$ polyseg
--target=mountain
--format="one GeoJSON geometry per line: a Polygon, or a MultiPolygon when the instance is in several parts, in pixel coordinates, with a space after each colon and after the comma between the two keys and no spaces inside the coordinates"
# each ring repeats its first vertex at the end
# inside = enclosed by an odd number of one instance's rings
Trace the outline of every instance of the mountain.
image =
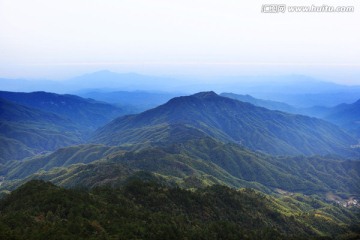
{"type": "MultiPolygon", "coordinates": [[[[0,78],[0,89],[7,91],[25,92],[42,91],[60,93],[72,93],[86,97],[87,93],[96,93],[93,97],[99,101],[103,98],[110,99],[97,93],[128,91],[156,92],[154,91],[192,93],[213,90],[219,92],[231,92],[244,95],[249,94],[260,99],[267,99],[286,103],[298,108],[308,108],[314,106],[321,106],[332,107],[342,103],[351,103],[359,99],[360,91],[360,86],[356,85],[349,86],[323,81],[306,76],[296,75],[262,76],[220,76],[216,75],[206,76],[188,76],[184,75],[162,76],[153,76],[134,73],[118,73],[105,70],[104,70],[56,81],[49,80],[19,79],[10,79],[0,78]]],[[[147,107],[153,107],[161,103],[152,103],[147,107]]],[[[113,103],[112,98],[110,103],[113,103]]]]}
{"type": "MultiPolygon", "coordinates": [[[[194,92],[209,90],[214,90],[218,92],[230,92],[243,95],[250,95],[259,99],[266,99],[274,101],[286,103],[297,108],[306,108],[314,106],[324,106],[331,107],[343,103],[351,103],[357,100],[360,94],[360,86],[356,85],[348,86],[320,80],[308,76],[298,75],[261,76],[215,76],[204,77],[184,77],[178,79],[181,80],[187,79],[189,82],[185,88],[194,92]]],[[[177,90],[183,90],[181,87],[177,90]]]]}
{"type": "Polygon", "coordinates": [[[68,91],[69,91],[68,87],[64,86],[62,82],[58,81],[39,79],[14,79],[0,78],[0,89],[4,91],[21,92],[27,92],[40,91],[38,90],[44,91],[60,93],[64,93],[68,91]]]}
{"type": "Polygon", "coordinates": [[[357,138],[360,138],[360,99],[354,103],[350,104],[343,103],[333,107],[315,106],[308,108],[296,108],[292,106],[285,103],[268,100],[258,99],[253,97],[249,95],[242,95],[231,93],[223,93],[219,95],[226,97],[249,103],[258,106],[273,110],[277,110],[290,113],[299,114],[320,118],[326,120],[339,126],[348,131],[349,134],[357,138]]]}
{"type": "Polygon", "coordinates": [[[333,107],[315,106],[310,108],[298,109],[298,112],[304,114],[311,116],[317,117],[328,121],[337,125],[348,131],[348,133],[352,135],[358,139],[360,138],[360,99],[355,102],[350,104],[343,103],[333,107]]]}
{"type": "Polygon", "coordinates": [[[60,167],[64,167],[69,166],[73,164],[77,164],[81,163],[86,164],[98,160],[111,154],[115,152],[120,153],[122,148],[114,147],[108,147],[101,145],[76,145],[58,149],[52,153],[39,155],[27,159],[22,161],[11,161],[6,163],[0,171],[0,175],[6,177],[6,179],[21,179],[26,177],[39,171],[47,171],[53,168],[60,167]]]}
{"type": "MultiPolygon", "coordinates": [[[[284,76],[269,78],[261,84],[251,83],[249,84],[253,86],[252,91],[247,91],[246,93],[251,94],[259,98],[266,99],[270,99],[274,101],[284,102],[298,108],[306,108],[316,106],[322,106],[331,107],[343,103],[350,103],[359,98],[360,92],[360,85],[351,85],[353,86],[344,85],[323,81],[306,76],[298,75],[291,75],[289,76],[284,76]]],[[[236,92],[234,87],[231,91],[236,92]]],[[[240,88],[237,92],[242,92],[240,88]]]]}
{"type": "Polygon", "coordinates": [[[16,92],[8,92],[0,91],[0,98],[6,99],[15,103],[40,110],[56,114],[73,122],[79,129],[87,131],[92,131],[110,121],[116,117],[123,115],[128,112],[121,108],[102,102],[97,101],[90,99],[86,99],[73,95],[67,95],[69,94],[62,95],[53,93],[41,92],[24,93],[16,92]]]}
{"type": "Polygon", "coordinates": [[[284,102],[296,107],[311,107],[317,105],[331,107],[343,103],[350,103],[359,99],[360,90],[360,86],[355,85],[349,86],[323,81],[306,76],[296,75],[260,76],[221,76],[217,75],[201,76],[174,75],[170,76],[158,76],[144,75],[136,73],[118,73],[105,70],[93,72],[82,75],[61,80],[21,79],[10,79],[0,78],[0,89],[7,91],[25,92],[42,91],[60,93],[73,93],[100,92],[135,91],[140,91],[153,92],[155,91],[192,93],[207,90],[205,91],[213,90],[219,92],[230,92],[241,94],[249,94],[257,98],[264,99],[270,99],[274,101],[284,102]]]}
{"type": "Polygon", "coordinates": [[[226,97],[253,104],[253,105],[263,107],[272,110],[277,110],[290,113],[298,113],[297,109],[294,107],[285,103],[275,101],[259,99],[253,97],[249,95],[243,95],[231,93],[221,93],[220,96],[226,97]]]}
{"type": "Polygon", "coordinates": [[[18,188],[9,195],[0,200],[0,239],[163,239],[319,239],[358,239],[360,232],[358,225],[360,221],[357,210],[345,209],[339,206],[328,204],[317,199],[300,195],[275,197],[261,194],[251,189],[234,190],[223,186],[215,186],[191,191],[182,189],[165,186],[151,180],[145,181],[134,179],[121,188],[98,188],[94,190],[82,190],[64,189],[42,181],[31,181],[18,188]]]}
{"type": "Polygon", "coordinates": [[[265,76],[233,76],[229,77],[219,76],[213,76],[209,77],[208,82],[213,82],[222,79],[226,83],[234,83],[232,91],[237,92],[242,92],[242,89],[236,89],[234,84],[243,85],[245,92],[248,92],[250,94],[255,92],[265,94],[267,93],[276,94],[292,95],[294,96],[302,94],[324,94],[350,92],[354,93],[356,92],[358,93],[360,89],[360,85],[351,85],[353,86],[339,84],[314,78],[310,76],[293,74],[291,75],[265,76]]]}
{"type": "Polygon", "coordinates": [[[21,159],[44,151],[54,150],[60,147],[72,145],[81,142],[81,134],[76,130],[76,126],[70,121],[55,114],[31,108],[7,101],[0,98],[0,140],[1,144],[0,151],[0,163],[3,163],[9,160],[21,159]]]}
{"type": "Polygon", "coordinates": [[[177,85],[173,78],[169,77],[154,76],[144,75],[136,73],[118,73],[107,70],[103,70],[95,72],[86,74],[69,79],[63,82],[66,84],[73,90],[96,89],[105,90],[107,91],[112,90],[117,90],[134,91],[138,90],[147,91],[151,91],[157,89],[162,91],[175,90],[177,85]]]}
{"type": "Polygon", "coordinates": [[[165,103],[169,100],[174,97],[179,96],[179,94],[170,93],[162,92],[164,93],[159,92],[155,92],[133,91],[134,92],[126,91],[107,92],[103,91],[92,91],[88,92],[79,92],[78,95],[87,98],[95,99],[96,100],[118,105],[121,106],[131,106],[143,111],[157,106],[165,103]]]}
{"type": "MultiPolygon", "coordinates": [[[[256,188],[265,191],[266,188],[260,184],[250,182],[233,176],[223,169],[210,161],[206,161],[203,156],[196,157],[183,153],[157,147],[147,147],[142,150],[126,151],[118,147],[107,147],[99,145],[85,145],[81,146],[64,148],[47,155],[34,157],[20,162],[18,161],[8,162],[1,168],[0,175],[6,179],[2,186],[3,189],[11,189],[23,182],[35,178],[40,178],[66,187],[81,186],[89,188],[105,184],[116,185],[122,184],[129,175],[139,171],[144,171],[151,172],[159,176],[164,176],[168,182],[176,183],[180,186],[186,187],[205,186],[211,184],[225,184],[231,186],[239,186],[256,188]]],[[[214,142],[214,140],[209,139],[204,142],[205,146],[218,144],[220,150],[221,148],[221,143],[214,142]]],[[[191,141],[185,145],[194,146],[191,141]]],[[[239,156],[244,152],[239,150],[239,156]]]]}
{"type": "Polygon", "coordinates": [[[344,90],[339,92],[321,93],[307,94],[293,94],[295,95],[281,93],[265,95],[259,97],[276,101],[285,102],[289,104],[298,108],[310,108],[314,106],[334,107],[335,106],[343,103],[347,103],[349,104],[359,99],[360,93],[360,88],[354,85],[354,89],[349,88],[348,90],[344,90]]]}
{"type": "Polygon", "coordinates": [[[329,109],[325,116],[324,117],[325,119],[334,123],[346,129],[359,139],[360,139],[360,98],[359,100],[351,104],[341,104],[333,108],[329,109]]]}
{"type": "Polygon", "coordinates": [[[334,125],[319,119],[298,115],[294,115],[277,111],[273,111],[246,103],[220,96],[213,92],[202,92],[189,96],[173,98],[165,104],[139,114],[126,116],[118,118],[96,131],[90,142],[112,145],[131,144],[149,142],[161,142],[166,143],[176,135],[186,134],[207,135],[226,142],[235,142],[256,151],[261,151],[273,154],[287,154],[294,155],[303,154],[307,155],[318,154],[351,154],[350,145],[355,144],[356,140],[334,125]]]}
{"type": "Polygon", "coordinates": [[[128,176],[136,172],[143,171],[150,172],[167,180],[168,183],[172,183],[185,188],[200,187],[216,184],[221,184],[237,188],[248,187],[269,193],[278,188],[287,191],[308,194],[315,194],[323,196],[329,192],[343,196],[360,196],[360,161],[353,161],[332,157],[306,157],[302,156],[294,157],[277,157],[253,152],[232,143],[222,143],[211,138],[198,138],[183,141],[166,146],[152,146],[137,150],[128,150],[118,147],[109,147],[98,145],[84,145],[64,148],[43,156],[38,156],[21,161],[8,162],[0,170],[0,176],[6,178],[2,185],[2,189],[12,189],[22,183],[32,179],[42,179],[66,187],[80,186],[90,188],[103,185],[121,185],[128,176]]]}
{"type": "Polygon", "coordinates": [[[176,91],[179,84],[179,80],[176,80],[172,77],[152,76],[133,73],[117,73],[106,70],[102,70],[60,80],[42,79],[14,79],[0,78],[0,89],[7,91],[23,92],[42,91],[61,93],[75,92],[92,89],[111,91],[137,91],[135,90],[150,91],[156,90],[165,91],[176,91]]]}

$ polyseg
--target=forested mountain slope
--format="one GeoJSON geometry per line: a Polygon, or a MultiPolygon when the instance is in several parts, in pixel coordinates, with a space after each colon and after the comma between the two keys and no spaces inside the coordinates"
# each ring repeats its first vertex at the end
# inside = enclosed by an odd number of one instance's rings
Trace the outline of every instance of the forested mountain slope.
{"type": "Polygon", "coordinates": [[[226,142],[235,142],[251,149],[273,154],[288,155],[296,155],[303,154],[307,155],[320,154],[337,154],[350,155],[352,150],[349,146],[358,142],[338,127],[325,121],[300,115],[294,115],[277,111],[273,111],[235,100],[219,96],[213,92],[203,92],[194,95],[174,98],[165,104],[139,114],[120,117],[103,127],[97,130],[90,142],[112,145],[129,144],[144,142],[168,142],[176,132],[170,130],[180,125],[192,132],[196,131],[226,142]]]}
{"type": "Polygon", "coordinates": [[[253,152],[249,150],[232,143],[225,144],[210,138],[195,138],[178,143],[174,143],[166,146],[149,146],[143,149],[130,151],[117,147],[109,147],[98,145],[86,145],[64,148],[48,155],[40,156],[20,162],[9,162],[2,167],[0,175],[6,177],[1,189],[12,189],[22,183],[31,179],[38,178],[46,180],[65,187],[81,186],[89,188],[104,185],[122,185],[125,178],[136,172],[143,171],[150,172],[165,179],[170,183],[186,188],[193,187],[202,187],[215,184],[221,184],[233,187],[250,187],[266,192],[272,192],[277,188],[292,192],[300,192],[306,194],[315,194],[324,196],[328,191],[345,196],[360,196],[360,161],[353,161],[337,158],[316,156],[312,157],[277,157],[253,152]]]}
{"type": "Polygon", "coordinates": [[[360,219],[356,212],[324,203],[319,200],[298,195],[290,197],[278,198],[266,196],[249,189],[235,190],[222,186],[214,186],[194,191],[189,191],[178,188],[171,188],[152,182],[143,182],[136,180],[131,180],[124,187],[112,189],[106,188],[98,188],[90,192],[78,190],[68,190],[40,181],[32,181],[22,186],[0,201],[0,239],[53,239],[57,238],[76,239],[237,239],[320,239],[328,238],[345,239],[357,239],[360,233],[358,226],[360,219]]]}
{"type": "Polygon", "coordinates": [[[82,137],[76,126],[70,121],[55,114],[31,108],[7,101],[7,100],[0,99],[0,154],[0,163],[3,163],[9,160],[21,159],[44,151],[49,151],[56,150],[57,148],[80,143],[82,141],[82,137]]]}
{"type": "Polygon", "coordinates": [[[113,119],[127,113],[127,110],[106,103],[67,94],[62,95],[53,93],[43,92],[20,93],[18,92],[8,92],[0,91],[0,97],[19,104],[36,109],[53,113],[70,120],[80,129],[88,131],[92,131],[101,126],[107,123],[113,119]]]}

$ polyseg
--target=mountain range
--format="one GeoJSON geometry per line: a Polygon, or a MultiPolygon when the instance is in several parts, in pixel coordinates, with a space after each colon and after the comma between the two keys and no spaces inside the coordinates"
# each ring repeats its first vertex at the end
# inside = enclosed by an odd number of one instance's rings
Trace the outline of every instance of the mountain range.
{"type": "MultiPolygon", "coordinates": [[[[302,239],[324,237],[347,239],[356,239],[360,235],[357,200],[360,196],[360,169],[359,152],[350,146],[357,143],[355,138],[341,129],[348,123],[351,127],[357,120],[358,103],[341,105],[333,108],[321,107],[323,116],[338,125],[317,118],[285,112],[286,108],[298,111],[299,109],[279,102],[260,100],[250,96],[218,95],[211,91],[173,98],[161,105],[141,113],[126,115],[132,108],[115,106],[111,104],[81,97],[42,92],[26,93],[0,92],[0,136],[1,144],[0,181],[0,238],[6,239],[13,236],[37,239],[41,236],[67,236],[71,238],[114,238],[118,237],[139,238],[159,236],[177,238],[168,228],[181,229],[177,233],[190,239],[208,236],[214,238],[235,239],[241,236],[245,238],[278,239],[302,239]],[[190,219],[208,230],[203,232],[194,229],[190,219]],[[154,223],[147,230],[145,220],[154,223]],[[17,227],[19,223],[26,227],[22,229],[17,227]],[[137,229],[146,229],[146,234],[137,229]]],[[[115,92],[112,97],[116,98],[119,93],[115,92]]]]}
{"type": "MultiPolygon", "coordinates": [[[[220,96],[213,92],[201,92],[190,96],[177,97],[158,107],[138,114],[119,117],[97,130],[90,139],[91,144],[62,148],[53,153],[40,155],[21,161],[7,161],[16,159],[5,158],[0,173],[8,179],[20,183],[24,180],[40,177],[64,186],[85,185],[90,188],[108,179],[118,182],[116,175],[112,177],[108,169],[113,168],[131,174],[139,170],[153,172],[184,186],[216,184],[224,184],[236,187],[250,187],[265,191],[276,188],[280,188],[292,191],[302,191],[321,192],[334,191],[359,193],[357,183],[359,174],[357,162],[345,161],[337,157],[292,158],[271,156],[266,154],[281,155],[301,155],[328,154],[348,156],[356,156],[357,152],[349,147],[357,142],[336,126],[319,119],[270,110],[247,103],[220,96]],[[334,182],[328,177],[338,175],[338,180],[334,182]],[[323,170],[325,164],[330,170],[323,170]],[[91,172],[91,179],[87,178],[91,172]],[[353,174],[350,169],[356,170],[353,174]]],[[[51,110],[66,117],[72,117],[71,112],[67,112],[69,103],[59,104],[65,99],[76,100],[81,103],[70,107],[75,111],[84,106],[81,110],[84,114],[100,105],[113,109],[112,106],[72,96],[46,93],[13,94],[1,92],[6,96],[35,107],[51,110]],[[48,98],[41,98],[44,94],[48,98]],[[36,99],[43,99],[41,103],[36,99]]],[[[81,133],[69,118],[62,118],[56,114],[23,106],[3,100],[7,105],[3,104],[2,120],[7,121],[37,122],[44,126],[51,123],[56,126],[67,127],[69,131],[62,131],[57,134],[62,137],[66,133],[81,133]]],[[[73,142],[62,141],[62,145],[51,148],[41,148],[41,150],[54,150],[61,147],[87,142],[77,135],[78,139],[73,142]]],[[[49,143],[44,140],[35,139],[35,143],[49,143]]],[[[91,114],[85,114],[85,121],[92,118],[91,114]]]]}
{"type": "Polygon", "coordinates": [[[236,94],[232,93],[221,93],[220,96],[226,97],[253,104],[253,105],[263,107],[272,110],[277,110],[290,113],[299,113],[299,109],[296,108],[288,104],[281,102],[276,101],[259,99],[247,94],[247,95],[236,94]]]}
{"type": "Polygon", "coordinates": [[[134,91],[114,91],[116,92],[108,91],[87,91],[85,92],[79,92],[78,95],[85,98],[89,98],[113,104],[118,106],[125,107],[131,107],[136,110],[142,111],[150,109],[158,106],[165,103],[172,98],[182,94],[169,93],[165,92],[156,92],[134,91]]]}
{"type": "Polygon", "coordinates": [[[127,113],[129,109],[123,109],[107,103],[79,97],[75,95],[65,94],[66,95],[44,92],[33,92],[29,93],[13,92],[8,92],[0,91],[0,98],[32,108],[56,114],[57,115],[70,120],[80,129],[84,129],[86,131],[92,131],[108,122],[114,118],[127,113]]]}
{"type": "Polygon", "coordinates": [[[331,107],[318,106],[314,106],[309,108],[297,108],[293,106],[289,105],[285,103],[255,98],[249,95],[243,95],[231,93],[222,93],[221,96],[227,97],[245,102],[250,103],[254,105],[264,107],[273,110],[277,110],[296,114],[300,114],[314,117],[323,119],[339,126],[346,130],[351,135],[358,139],[360,138],[360,127],[359,123],[360,119],[360,99],[353,103],[349,104],[344,103],[331,107]]]}
{"type": "Polygon", "coordinates": [[[256,98],[269,99],[276,101],[285,102],[296,107],[305,108],[315,106],[324,106],[329,107],[344,103],[352,103],[359,99],[360,93],[360,86],[349,86],[323,81],[306,76],[298,75],[270,76],[208,76],[208,77],[176,75],[172,76],[156,76],[133,73],[118,73],[104,70],[59,80],[9,79],[0,78],[0,89],[8,91],[24,92],[41,91],[60,93],[84,94],[96,92],[108,92],[110,93],[120,91],[140,91],[152,93],[164,92],[168,92],[172,95],[176,95],[180,92],[188,94],[203,91],[230,92],[244,94],[250,94],[256,98]]]}
{"type": "Polygon", "coordinates": [[[60,147],[72,145],[81,142],[81,135],[77,130],[76,126],[70,121],[55,114],[27,107],[1,99],[0,100],[0,137],[1,145],[0,150],[1,154],[0,161],[2,163],[12,159],[21,159],[45,151],[55,150],[60,147]]]}
{"type": "Polygon", "coordinates": [[[22,183],[32,179],[43,179],[65,187],[81,186],[88,188],[107,185],[118,186],[122,185],[126,178],[139,171],[150,172],[164,178],[170,183],[184,187],[202,187],[217,184],[227,185],[235,188],[244,187],[250,187],[268,193],[273,192],[277,188],[292,192],[299,192],[307,194],[319,194],[324,196],[328,191],[345,196],[360,196],[360,161],[344,160],[338,157],[322,157],[318,156],[310,157],[277,157],[253,152],[231,143],[225,144],[210,138],[204,138],[184,141],[166,146],[161,146],[148,147],[141,150],[129,150],[119,147],[111,147],[99,145],[84,145],[60,149],[53,153],[35,157],[22,161],[7,162],[0,170],[0,174],[5,177],[9,182],[3,185],[3,188],[12,189],[22,183]]]}
{"type": "Polygon", "coordinates": [[[334,107],[333,108],[329,108],[322,112],[322,116],[321,117],[342,127],[350,132],[359,139],[360,139],[360,98],[359,100],[351,104],[341,104],[334,107]]]}
{"type": "Polygon", "coordinates": [[[8,92],[0,91],[0,138],[1,144],[0,151],[1,153],[0,162],[4,163],[9,160],[19,160],[46,151],[53,151],[61,147],[84,143],[94,130],[108,122],[114,118],[125,114],[129,109],[124,109],[106,103],[71,95],[62,95],[44,92],[22,93],[8,92]]]}
{"type": "Polygon", "coordinates": [[[213,92],[203,92],[188,96],[174,98],[159,107],[134,115],[129,115],[115,119],[110,123],[97,130],[90,142],[112,145],[141,143],[148,142],[170,142],[174,135],[207,135],[226,142],[234,142],[254,150],[273,154],[294,155],[303,154],[307,155],[318,154],[351,154],[350,145],[355,144],[357,141],[338,127],[325,121],[300,115],[295,115],[277,111],[273,111],[246,103],[220,96],[213,92]]]}

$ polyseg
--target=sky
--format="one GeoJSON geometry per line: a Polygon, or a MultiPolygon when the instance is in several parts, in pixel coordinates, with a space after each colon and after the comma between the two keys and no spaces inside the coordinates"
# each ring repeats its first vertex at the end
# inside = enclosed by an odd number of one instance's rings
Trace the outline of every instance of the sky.
{"type": "Polygon", "coordinates": [[[304,0],[281,1],[199,0],[5,0],[0,0],[0,77],[13,78],[37,78],[62,79],[94,71],[105,69],[117,72],[133,72],[155,75],[239,75],[244,76],[301,74],[324,80],[346,84],[360,84],[360,1],[304,0]],[[324,6],[354,6],[354,12],[289,12],[287,8],[291,6],[324,6]],[[286,4],[286,11],[282,13],[262,13],[263,5],[275,4],[286,4]]]}

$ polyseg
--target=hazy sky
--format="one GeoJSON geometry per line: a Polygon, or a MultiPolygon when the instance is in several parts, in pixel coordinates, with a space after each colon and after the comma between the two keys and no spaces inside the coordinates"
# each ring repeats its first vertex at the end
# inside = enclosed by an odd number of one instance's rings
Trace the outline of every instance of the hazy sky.
{"type": "Polygon", "coordinates": [[[162,75],[188,74],[193,75],[268,75],[303,74],[325,80],[350,84],[360,84],[360,1],[320,1],[316,0],[267,1],[211,0],[0,0],[0,77],[63,78],[88,72],[104,69],[120,72],[133,72],[162,75]],[[261,13],[262,5],[273,3],[303,6],[309,5],[354,6],[355,11],[351,13],[267,13],[261,13]]]}

